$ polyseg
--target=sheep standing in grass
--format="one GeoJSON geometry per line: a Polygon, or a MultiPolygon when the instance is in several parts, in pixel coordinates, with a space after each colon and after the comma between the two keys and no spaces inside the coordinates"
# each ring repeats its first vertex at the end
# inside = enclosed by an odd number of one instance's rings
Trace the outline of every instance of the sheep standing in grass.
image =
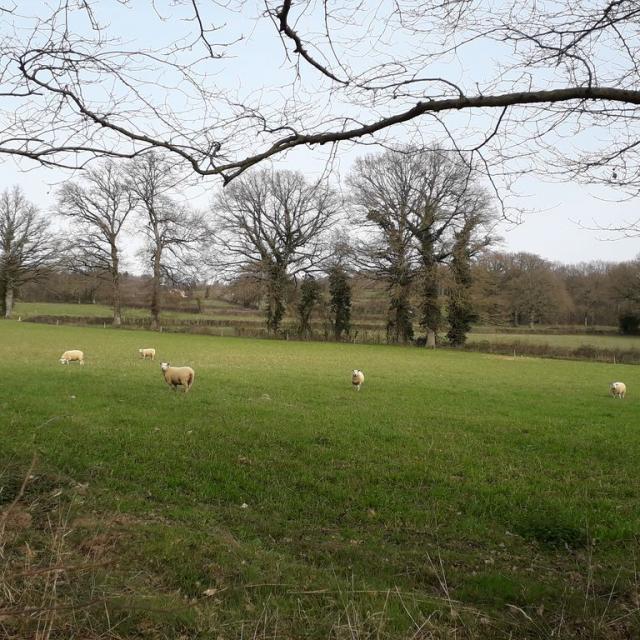
{"type": "Polygon", "coordinates": [[[139,348],[138,351],[142,359],[150,358],[154,361],[156,352],[154,348],[139,348]]]}
{"type": "Polygon", "coordinates": [[[360,388],[364,381],[364,373],[360,370],[356,369],[352,371],[352,384],[355,390],[359,392],[360,388]]]}
{"type": "Polygon", "coordinates": [[[84,353],[80,350],[68,350],[63,353],[58,361],[62,364],[68,364],[71,362],[79,362],[80,365],[84,365],[84,353]]]}
{"type": "Polygon", "coordinates": [[[614,382],[609,385],[611,395],[615,398],[624,399],[626,391],[626,385],[622,382],[614,382]]]}
{"type": "Polygon", "coordinates": [[[161,367],[166,383],[172,387],[175,392],[178,386],[183,386],[185,393],[189,391],[194,381],[195,373],[193,369],[189,367],[172,367],[169,363],[165,362],[161,364],[161,367]]]}

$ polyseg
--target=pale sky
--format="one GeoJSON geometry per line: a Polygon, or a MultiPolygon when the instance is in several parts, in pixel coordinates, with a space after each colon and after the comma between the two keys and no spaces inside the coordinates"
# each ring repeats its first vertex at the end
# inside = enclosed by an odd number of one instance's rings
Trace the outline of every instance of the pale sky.
{"type": "MultiPolygon", "coordinates": [[[[524,251],[536,253],[547,259],[564,263],[575,263],[594,260],[611,261],[632,260],[640,255],[640,238],[627,238],[614,241],[605,240],[612,235],[582,228],[590,227],[618,224],[623,220],[635,220],[639,215],[636,201],[609,202],[599,199],[583,185],[569,184],[551,184],[533,176],[529,181],[530,193],[519,198],[519,204],[525,211],[520,225],[506,222],[500,225],[499,232],[504,240],[500,248],[509,251],[524,251]]],[[[59,184],[68,174],[59,170],[39,168],[31,163],[32,168],[22,161],[18,164],[5,156],[2,160],[2,189],[19,183],[31,200],[44,211],[50,210],[55,201],[55,194],[59,184]]],[[[197,208],[207,209],[211,192],[220,187],[220,179],[208,178],[199,180],[199,186],[190,191],[190,202],[197,208]]],[[[297,152],[295,162],[280,162],[279,167],[301,169],[313,176],[325,166],[323,161],[312,153],[297,152]]],[[[348,157],[338,163],[340,174],[348,172],[351,161],[348,157]]],[[[350,151],[349,156],[358,154],[356,149],[350,151]]]]}
{"type": "MultiPolygon", "coordinates": [[[[620,224],[640,218],[637,203],[612,189],[590,187],[574,183],[553,183],[541,175],[530,174],[518,184],[519,196],[510,200],[511,205],[524,211],[521,224],[502,223],[499,232],[503,238],[502,250],[534,252],[552,261],[571,263],[595,260],[613,261],[630,260],[640,255],[640,238],[628,238],[610,242],[608,234],[583,228],[620,224]]],[[[286,82],[286,65],[279,39],[274,36],[274,27],[269,21],[255,19],[265,7],[257,5],[253,16],[238,14],[238,26],[231,24],[232,31],[243,36],[241,55],[220,63],[220,72],[211,79],[221,89],[225,87],[247,95],[259,90],[268,93],[286,82]],[[257,59],[265,64],[254,64],[257,59]]],[[[136,3],[135,7],[116,3],[109,5],[101,3],[95,6],[110,6],[108,16],[119,35],[131,43],[143,38],[169,41],[192,26],[186,22],[158,20],[149,3],[136,3]]],[[[30,199],[45,212],[53,207],[57,185],[71,174],[57,169],[45,169],[32,162],[12,159],[3,154],[0,158],[2,169],[1,189],[19,184],[30,199]]],[[[501,53],[495,49],[479,51],[466,60],[453,59],[438,71],[457,82],[482,77],[486,60],[501,53]]],[[[300,170],[314,179],[326,168],[326,155],[320,150],[299,149],[273,163],[276,168],[300,170]]],[[[373,146],[344,145],[338,149],[330,179],[337,185],[345,178],[355,157],[377,151],[373,146]]],[[[215,190],[221,186],[219,178],[198,179],[198,187],[190,189],[185,195],[195,208],[206,209],[215,190]]],[[[395,144],[405,142],[407,129],[388,131],[388,139],[395,144]]],[[[414,125],[423,141],[430,142],[429,120],[414,125]]]]}

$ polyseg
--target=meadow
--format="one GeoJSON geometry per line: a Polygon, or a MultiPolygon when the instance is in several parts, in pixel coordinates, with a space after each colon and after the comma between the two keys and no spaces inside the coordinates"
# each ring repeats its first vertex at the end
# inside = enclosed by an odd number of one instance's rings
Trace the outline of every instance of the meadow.
{"type": "MultiPolygon", "coordinates": [[[[113,315],[112,307],[104,304],[91,304],[22,302],[18,302],[15,306],[13,315],[14,319],[20,317],[25,320],[39,316],[52,316],[82,318],[104,318],[108,321],[113,315]]],[[[216,299],[206,301],[206,308],[204,313],[200,314],[187,310],[183,311],[167,310],[162,311],[161,318],[166,319],[182,319],[189,320],[201,318],[207,318],[242,319],[247,312],[243,309],[216,299]]],[[[149,308],[139,307],[123,307],[122,314],[124,319],[135,319],[150,318],[149,308]]]]}
{"type": "Polygon", "coordinates": [[[640,369],[633,366],[494,356],[487,354],[368,345],[286,342],[7,322],[0,323],[0,357],[5,367],[0,388],[0,525],[0,633],[9,638],[588,638],[632,638],[640,636],[640,581],[637,564],[640,530],[640,369]],[[159,362],[192,365],[197,378],[190,394],[172,393],[161,377],[159,362]],[[61,366],[56,359],[69,347],[85,350],[86,366],[61,366]],[[609,381],[624,380],[630,392],[623,402],[608,396],[609,381]],[[361,367],[367,376],[361,392],[351,390],[350,370],[361,367]],[[156,347],[156,362],[138,360],[136,349],[156,347]]]}
{"type": "Polygon", "coordinates": [[[552,347],[578,348],[585,345],[606,349],[616,349],[620,350],[631,349],[640,349],[640,336],[607,335],[591,334],[548,334],[531,332],[525,333],[501,333],[499,329],[489,332],[482,332],[472,331],[468,336],[468,342],[472,344],[477,342],[486,341],[494,344],[507,343],[515,343],[541,345],[548,345],[552,347]]]}

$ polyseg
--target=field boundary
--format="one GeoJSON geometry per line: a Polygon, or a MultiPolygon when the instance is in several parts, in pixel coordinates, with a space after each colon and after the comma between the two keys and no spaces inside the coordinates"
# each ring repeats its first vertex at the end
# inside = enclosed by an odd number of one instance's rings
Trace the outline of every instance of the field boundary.
{"type": "MultiPolygon", "coordinates": [[[[437,347],[442,349],[493,354],[516,357],[521,356],[542,358],[625,364],[640,364],[640,349],[617,349],[585,344],[574,347],[533,343],[519,340],[495,342],[487,339],[469,342],[462,347],[449,347],[446,343],[437,347]]],[[[195,319],[167,318],[162,320],[161,332],[230,337],[319,342],[336,342],[327,327],[315,327],[316,331],[312,336],[300,336],[295,325],[284,326],[279,335],[269,335],[262,319],[248,320],[236,320],[203,318],[195,319]]],[[[68,316],[38,315],[27,318],[25,322],[54,325],[89,326],[102,326],[114,329],[111,317],[68,316]]],[[[357,323],[349,337],[345,338],[342,342],[360,344],[388,344],[392,346],[402,346],[387,343],[383,326],[367,323],[357,323]]],[[[150,330],[151,318],[133,318],[124,318],[120,328],[129,329],[150,330]]],[[[554,330],[530,335],[559,335],[554,330]]],[[[594,332],[593,335],[617,335],[610,332],[594,332]]],[[[495,333],[474,332],[474,336],[499,334],[495,333]]]]}

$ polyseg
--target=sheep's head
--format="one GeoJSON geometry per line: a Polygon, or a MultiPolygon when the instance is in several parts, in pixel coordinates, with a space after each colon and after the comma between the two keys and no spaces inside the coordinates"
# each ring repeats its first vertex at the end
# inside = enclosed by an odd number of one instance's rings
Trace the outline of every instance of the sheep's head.
{"type": "Polygon", "coordinates": [[[352,372],[352,376],[357,376],[362,373],[362,371],[357,369],[354,369],[352,372]]]}
{"type": "Polygon", "coordinates": [[[142,354],[143,350],[141,347],[139,350],[138,348],[139,353],[142,354]]]}
{"type": "Polygon", "coordinates": [[[167,362],[163,362],[162,364],[161,362],[161,367],[162,371],[166,371],[169,367],[171,365],[167,362]]]}
{"type": "Polygon", "coordinates": [[[63,358],[60,358],[59,361],[62,365],[63,364],[67,363],[67,360],[63,358]]]}

